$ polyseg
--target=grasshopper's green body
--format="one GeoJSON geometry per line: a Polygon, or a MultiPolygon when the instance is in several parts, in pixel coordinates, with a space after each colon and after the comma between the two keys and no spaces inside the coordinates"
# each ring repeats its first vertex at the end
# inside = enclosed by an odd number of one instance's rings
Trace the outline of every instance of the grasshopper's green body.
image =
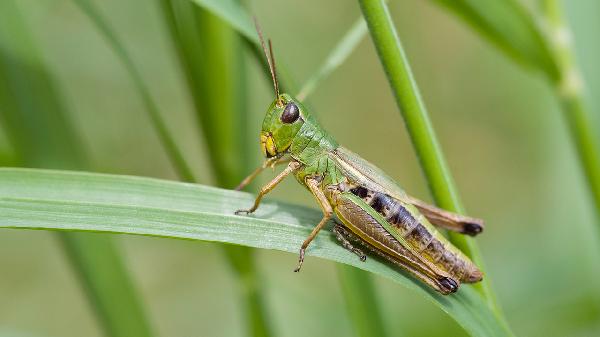
{"type": "MultiPolygon", "coordinates": [[[[343,223],[334,225],[333,231],[345,247],[360,256],[363,261],[365,256],[360,249],[354,247],[353,243],[370,250],[404,269],[436,290],[444,294],[455,292],[461,283],[472,283],[482,280],[482,274],[473,263],[434,228],[432,224],[471,235],[482,232],[482,221],[441,210],[409,196],[388,176],[372,164],[339,145],[318,123],[302,104],[287,94],[279,94],[276,83],[276,98],[267,111],[260,136],[262,150],[267,159],[264,165],[246,179],[239,187],[243,187],[265,168],[283,162],[289,162],[288,167],[261,190],[252,208],[238,212],[251,213],[256,210],[263,196],[270,191],[290,173],[315,196],[324,213],[323,218],[302,245],[297,272],[302,265],[305,250],[319,231],[334,215],[343,223]]],[[[275,84],[276,78],[271,55],[269,63],[275,84]]]]}

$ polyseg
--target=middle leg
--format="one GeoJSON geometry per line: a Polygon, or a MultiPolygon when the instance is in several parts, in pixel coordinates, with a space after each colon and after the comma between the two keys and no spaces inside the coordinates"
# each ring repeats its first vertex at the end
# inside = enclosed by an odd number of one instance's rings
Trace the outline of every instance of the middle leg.
{"type": "Polygon", "coordinates": [[[306,249],[319,232],[331,218],[333,213],[333,209],[324,193],[319,186],[320,182],[317,178],[313,177],[307,177],[305,180],[306,185],[317,200],[323,212],[323,217],[307,238],[306,238],[301,247],[299,255],[299,260],[298,265],[294,271],[295,272],[299,272],[302,266],[306,249]]]}

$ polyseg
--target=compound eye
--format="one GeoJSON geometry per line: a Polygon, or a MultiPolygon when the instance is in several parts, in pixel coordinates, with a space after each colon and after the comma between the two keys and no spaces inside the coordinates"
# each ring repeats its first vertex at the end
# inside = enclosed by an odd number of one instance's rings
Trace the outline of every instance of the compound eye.
{"type": "Polygon", "coordinates": [[[281,116],[281,120],[283,123],[290,124],[295,122],[299,117],[299,109],[298,107],[295,103],[291,102],[286,105],[286,106],[281,116]]]}

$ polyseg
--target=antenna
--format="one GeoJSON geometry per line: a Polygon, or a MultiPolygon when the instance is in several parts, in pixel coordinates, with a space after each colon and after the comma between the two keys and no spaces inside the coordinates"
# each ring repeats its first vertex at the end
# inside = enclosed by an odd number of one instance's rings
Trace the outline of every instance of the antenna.
{"type": "Polygon", "coordinates": [[[270,39],[268,40],[269,50],[267,51],[262,32],[260,26],[256,17],[254,17],[254,21],[257,32],[259,37],[260,43],[268,63],[274,87],[275,92],[275,96],[277,100],[277,105],[281,105],[279,98],[279,85],[276,72],[274,56],[273,55],[272,44],[270,39]]]}

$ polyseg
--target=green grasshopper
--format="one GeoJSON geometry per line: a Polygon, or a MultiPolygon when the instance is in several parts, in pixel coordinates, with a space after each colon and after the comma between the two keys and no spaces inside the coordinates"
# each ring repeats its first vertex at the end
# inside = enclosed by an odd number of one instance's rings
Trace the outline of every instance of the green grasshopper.
{"type": "Polygon", "coordinates": [[[398,184],[377,167],[340,145],[320,125],[301,103],[288,94],[280,94],[270,39],[268,53],[260,29],[257,24],[258,35],[269,67],[275,90],[275,99],[267,110],[260,135],[261,148],[266,161],[237,187],[238,191],[250,183],[263,169],[287,162],[287,167],[260,190],[252,207],[247,210],[237,210],[236,214],[251,214],[258,208],[263,197],[272,190],[285,178],[291,174],[312,193],[323,211],[323,217],[303,243],[300,249],[298,265],[294,272],[299,271],[302,266],[306,249],[319,232],[335,215],[340,222],[334,220],[333,232],[342,245],[365,261],[367,257],[359,247],[367,249],[400,267],[442,294],[457,292],[460,283],[472,283],[480,281],[483,275],[476,265],[431,225],[434,225],[469,235],[475,235],[483,231],[483,221],[446,211],[407,195],[398,184]]]}

